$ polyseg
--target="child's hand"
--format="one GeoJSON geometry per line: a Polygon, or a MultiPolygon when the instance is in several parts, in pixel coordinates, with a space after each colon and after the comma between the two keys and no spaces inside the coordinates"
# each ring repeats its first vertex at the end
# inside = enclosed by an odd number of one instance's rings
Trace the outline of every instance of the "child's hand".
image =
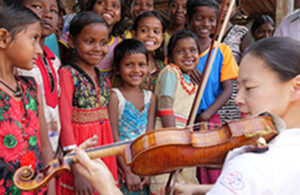
{"type": "Polygon", "coordinates": [[[126,185],[129,191],[133,192],[138,191],[140,190],[141,182],[140,176],[136,175],[130,171],[127,171],[126,174],[126,185]]]}
{"type": "Polygon", "coordinates": [[[196,68],[193,70],[192,71],[190,77],[191,77],[191,81],[195,84],[200,84],[200,83],[202,79],[202,75],[198,69],[196,68]]]}
{"type": "Polygon", "coordinates": [[[211,116],[208,112],[204,111],[203,113],[197,116],[196,121],[197,122],[205,122],[209,121],[209,120],[211,116]]]}
{"type": "Polygon", "coordinates": [[[145,177],[144,178],[143,176],[142,181],[140,185],[140,190],[144,189],[142,188],[149,185],[150,181],[150,177],[148,176],[145,177]]]}
{"type": "Polygon", "coordinates": [[[72,166],[72,170],[74,182],[74,189],[75,195],[82,195],[80,194],[89,195],[93,195],[94,193],[94,189],[92,187],[79,173],[76,166],[72,166]]]}

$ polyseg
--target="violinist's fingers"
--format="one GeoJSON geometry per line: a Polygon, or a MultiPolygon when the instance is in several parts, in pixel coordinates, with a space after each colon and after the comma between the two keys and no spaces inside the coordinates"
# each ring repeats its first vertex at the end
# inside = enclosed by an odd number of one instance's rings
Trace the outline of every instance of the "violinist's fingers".
{"type": "Polygon", "coordinates": [[[91,175],[93,176],[98,173],[102,176],[114,183],[115,183],[115,181],[111,173],[103,161],[99,159],[91,160],[85,151],[84,151],[80,149],[76,149],[75,151],[76,157],[80,163],[77,165],[82,167],[85,169],[78,169],[79,172],[88,179],[89,179],[91,175]]]}
{"type": "Polygon", "coordinates": [[[94,135],[94,136],[88,139],[82,143],[79,147],[79,148],[84,150],[89,148],[94,147],[97,145],[98,138],[97,135],[94,135]]]}

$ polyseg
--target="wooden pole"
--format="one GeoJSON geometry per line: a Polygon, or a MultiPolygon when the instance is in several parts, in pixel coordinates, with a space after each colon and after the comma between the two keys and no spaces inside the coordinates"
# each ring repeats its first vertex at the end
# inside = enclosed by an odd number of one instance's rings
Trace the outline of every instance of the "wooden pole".
{"type": "Polygon", "coordinates": [[[276,0],[276,25],[278,26],[284,17],[293,11],[294,7],[294,0],[276,0]]]}

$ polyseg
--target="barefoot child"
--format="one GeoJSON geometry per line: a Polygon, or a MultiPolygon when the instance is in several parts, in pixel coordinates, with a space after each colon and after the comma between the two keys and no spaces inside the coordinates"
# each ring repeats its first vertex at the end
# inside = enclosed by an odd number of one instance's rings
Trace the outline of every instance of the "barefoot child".
{"type": "MultiPolygon", "coordinates": [[[[60,141],[65,152],[68,152],[75,148],[88,138],[98,135],[98,146],[111,143],[113,142],[113,138],[107,112],[107,106],[109,98],[109,92],[110,82],[95,66],[103,59],[107,52],[107,48],[109,33],[108,26],[105,20],[100,16],[94,12],[89,11],[80,13],[75,16],[70,25],[70,33],[69,40],[70,46],[74,49],[76,56],[72,64],[64,65],[59,71],[61,89],[60,108],[61,122],[62,128],[60,141]]],[[[59,193],[64,194],[76,194],[80,192],[89,193],[93,193],[93,188],[83,178],[78,175],[76,168],[72,168],[72,173],[65,173],[60,177],[59,193]]],[[[117,169],[115,157],[103,158],[116,180],[117,176],[117,169]]]]}
{"type": "MultiPolygon", "coordinates": [[[[108,108],[110,120],[115,141],[133,140],[142,134],[153,129],[154,125],[155,107],[156,107],[154,94],[150,91],[141,89],[140,86],[141,83],[147,75],[147,66],[148,54],[144,45],[139,41],[132,39],[128,39],[116,46],[114,53],[114,62],[116,69],[116,74],[121,78],[122,84],[117,88],[113,88],[111,94],[108,108]]],[[[118,162],[121,170],[125,175],[124,182],[121,182],[122,192],[125,194],[147,194],[147,186],[149,182],[149,177],[140,177],[131,172],[129,167],[127,167],[123,159],[118,157],[118,162]]]]}

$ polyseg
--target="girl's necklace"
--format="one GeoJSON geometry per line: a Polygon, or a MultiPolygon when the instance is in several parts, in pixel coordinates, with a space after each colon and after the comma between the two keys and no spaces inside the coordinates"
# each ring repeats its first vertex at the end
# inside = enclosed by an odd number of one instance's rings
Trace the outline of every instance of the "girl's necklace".
{"type": "Polygon", "coordinates": [[[8,89],[12,92],[14,93],[12,94],[16,97],[21,97],[22,96],[22,92],[18,81],[17,82],[16,80],[17,84],[16,90],[12,89],[9,85],[4,82],[5,81],[0,80],[1,85],[2,84],[8,89]]]}

